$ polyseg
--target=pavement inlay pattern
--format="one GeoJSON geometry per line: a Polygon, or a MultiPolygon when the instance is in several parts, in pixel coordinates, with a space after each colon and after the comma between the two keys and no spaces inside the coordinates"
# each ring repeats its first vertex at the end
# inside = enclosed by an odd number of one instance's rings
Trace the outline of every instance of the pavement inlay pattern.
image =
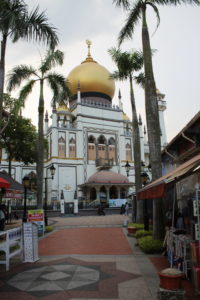
{"type": "Polygon", "coordinates": [[[14,270],[3,276],[0,274],[1,297],[5,300],[9,299],[22,300],[24,299],[31,300],[38,298],[46,299],[47,300],[60,298],[59,300],[63,299],[80,298],[118,298],[118,284],[125,281],[136,279],[141,276],[137,274],[134,274],[116,269],[116,263],[112,262],[88,262],[68,257],[68,258],[58,260],[44,263],[37,262],[30,267],[30,264],[21,264],[12,269],[14,270]]]}

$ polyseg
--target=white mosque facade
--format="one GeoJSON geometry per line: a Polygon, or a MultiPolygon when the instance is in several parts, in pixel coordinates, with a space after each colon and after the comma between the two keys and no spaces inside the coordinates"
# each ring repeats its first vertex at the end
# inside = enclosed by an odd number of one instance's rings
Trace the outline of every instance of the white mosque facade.
{"type": "MultiPolygon", "coordinates": [[[[49,152],[45,162],[44,177],[50,177],[50,168],[53,164],[56,170],[53,180],[49,178],[47,186],[47,198],[48,204],[53,206],[55,209],[61,206],[62,212],[69,211],[77,213],[79,209],[91,207],[95,203],[104,202],[107,206],[110,199],[126,199],[128,194],[134,191],[134,166],[133,155],[131,122],[127,116],[123,111],[122,100],[120,93],[118,97],[119,105],[112,105],[112,100],[115,90],[115,83],[110,77],[108,70],[93,60],[90,54],[90,49],[88,46],[88,56],[81,64],[73,69],[68,76],[67,79],[73,96],[68,105],[63,104],[53,108],[51,116],[46,112],[44,123],[44,134],[48,141],[49,145],[49,152]],[[124,166],[127,160],[132,167],[131,175],[127,178],[124,166]]],[[[35,165],[24,166],[23,164],[16,162],[12,162],[12,175],[17,181],[22,182],[22,178],[32,172],[36,173],[36,169],[35,165]]],[[[166,144],[166,136],[164,118],[164,112],[166,105],[163,94],[158,93],[158,102],[161,132],[161,143],[163,148],[166,144]]],[[[149,165],[149,151],[147,139],[147,134],[140,119],[139,123],[141,144],[141,157],[145,164],[149,165]]],[[[6,153],[3,152],[1,170],[7,170],[6,153]]]]}

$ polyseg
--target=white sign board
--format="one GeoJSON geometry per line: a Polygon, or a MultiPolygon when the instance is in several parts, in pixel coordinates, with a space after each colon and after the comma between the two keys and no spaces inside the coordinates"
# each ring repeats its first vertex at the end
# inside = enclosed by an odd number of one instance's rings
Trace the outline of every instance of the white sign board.
{"type": "Polygon", "coordinates": [[[37,225],[31,222],[26,222],[28,223],[23,223],[23,254],[24,262],[34,262],[38,260],[38,229],[37,225]]]}

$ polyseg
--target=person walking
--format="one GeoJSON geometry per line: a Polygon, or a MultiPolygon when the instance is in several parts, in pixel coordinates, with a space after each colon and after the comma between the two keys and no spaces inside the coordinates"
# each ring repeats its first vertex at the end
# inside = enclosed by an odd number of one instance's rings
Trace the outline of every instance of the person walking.
{"type": "Polygon", "coordinates": [[[125,207],[125,215],[128,216],[129,214],[129,206],[128,202],[126,202],[125,207]]]}

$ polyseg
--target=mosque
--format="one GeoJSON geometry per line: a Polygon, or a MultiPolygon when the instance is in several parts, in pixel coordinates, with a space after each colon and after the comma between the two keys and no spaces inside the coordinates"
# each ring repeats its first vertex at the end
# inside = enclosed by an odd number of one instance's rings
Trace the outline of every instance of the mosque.
{"type": "MultiPolygon", "coordinates": [[[[123,110],[123,105],[120,90],[118,94],[118,105],[113,105],[112,101],[115,91],[115,84],[108,70],[93,59],[90,52],[91,42],[87,41],[88,51],[86,59],[71,71],[67,77],[67,83],[71,91],[72,95],[68,105],[61,104],[56,107],[53,107],[51,116],[46,112],[45,117],[44,134],[48,141],[49,147],[49,152],[45,162],[44,176],[48,178],[47,193],[47,200],[49,205],[56,209],[61,206],[61,211],[64,213],[72,212],[77,213],[79,209],[92,207],[100,203],[103,203],[108,206],[117,205],[117,200],[122,200],[126,201],[128,195],[134,192],[134,169],[132,139],[132,128],[130,120],[123,110]],[[128,161],[132,168],[132,174],[127,178],[124,165],[128,161]],[[53,164],[55,168],[55,175],[53,179],[50,179],[50,168],[53,164]]],[[[22,182],[23,176],[36,173],[36,169],[34,165],[26,166],[13,161],[12,168],[13,176],[17,181],[22,182]]],[[[164,112],[166,108],[165,96],[158,91],[158,102],[160,122],[162,149],[166,144],[166,136],[164,118],[164,112]]],[[[140,117],[139,122],[141,146],[141,159],[147,166],[149,163],[149,152],[146,129],[143,125],[140,117]]],[[[7,163],[5,157],[2,161],[2,170],[7,169],[6,165],[7,163]]]]}

